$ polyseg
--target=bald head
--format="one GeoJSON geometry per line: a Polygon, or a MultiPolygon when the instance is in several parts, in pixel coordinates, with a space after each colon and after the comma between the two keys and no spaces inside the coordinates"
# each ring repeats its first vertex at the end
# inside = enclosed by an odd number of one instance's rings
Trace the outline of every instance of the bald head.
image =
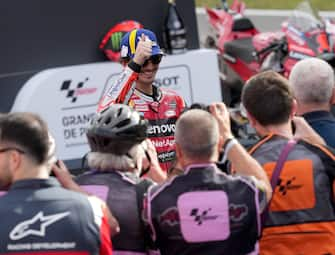
{"type": "Polygon", "coordinates": [[[290,74],[289,80],[292,86],[295,98],[301,103],[306,104],[310,104],[329,103],[331,99],[334,87],[334,72],[332,68],[328,63],[323,60],[315,58],[308,58],[298,62],[293,68],[290,74]]]}
{"type": "Polygon", "coordinates": [[[219,129],[218,124],[216,120],[211,114],[206,111],[198,109],[194,109],[186,112],[181,115],[176,124],[175,138],[176,142],[180,147],[187,158],[192,159],[209,159],[216,155],[217,145],[219,141],[219,129]]]}

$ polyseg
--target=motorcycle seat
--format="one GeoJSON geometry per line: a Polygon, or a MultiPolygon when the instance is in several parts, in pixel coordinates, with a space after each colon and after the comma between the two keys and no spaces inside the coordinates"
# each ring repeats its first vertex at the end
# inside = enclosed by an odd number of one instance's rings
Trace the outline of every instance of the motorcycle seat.
{"type": "Polygon", "coordinates": [[[250,19],[245,17],[240,17],[242,18],[234,19],[233,24],[232,30],[233,32],[244,31],[255,29],[254,25],[253,24],[250,19]]]}
{"type": "Polygon", "coordinates": [[[242,38],[227,42],[224,45],[224,52],[232,57],[241,59],[244,62],[249,63],[255,60],[255,55],[254,57],[253,52],[255,52],[255,49],[252,42],[252,37],[247,37],[249,38],[242,38]]]}

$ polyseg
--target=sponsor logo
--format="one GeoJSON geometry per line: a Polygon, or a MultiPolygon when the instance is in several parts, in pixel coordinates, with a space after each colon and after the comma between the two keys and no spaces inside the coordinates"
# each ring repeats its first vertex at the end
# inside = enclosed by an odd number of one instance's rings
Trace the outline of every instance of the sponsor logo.
{"type": "Polygon", "coordinates": [[[169,110],[165,112],[165,116],[168,117],[176,116],[176,112],[173,110],[169,110]]]}
{"type": "Polygon", "coordinates": [[[10,231],[10,236],[9,236],[11,240],[18,240],[30,235],[41,236],[45,236],[45,232],[47,227],[56,222],[64,218],[70,214],[70,212],[66,212],[54,214],[46,216],[44,216],[42,211],[38,212],[33,218],[24,221],[15,226],[11,232],[10,231]]]}
{"type": "Polygon", "coordinates": [[[229,206],[229,210],[230,220],[235,221],[239,221],[241,220],[247,215],[248,211],[248,207],[244,204],[239,205],[235,204],[230,204],[229,206]]]}
{"type": "Polygon", "coordinates": [[[135,104],[136,105],[146,105],[146,102],[142,99],[132,99],[132,100],[135,104]]]}
{"type": "Polygon", "coordinates": [[[206,221],[214,220],[218,218],[220,216],[216,215],[209,215],[209,212],[213,209],[209,208],[207,210],[203,210],[201,213],[199,208],[193,208],[190,213],[191,214],[189,215],[194,217],[194,221],[198,224],[196,225],[202,225],[203,222],[206,221]]]}
{"type": "Polygon", "coordinates": [[[118,80],[112,85],[108,93],[108,96],[114,99],[116,99],[118,97],[119,93],[120,92],[122,88],[123,82],[126,78],[127,77],[127,73],[125,72],[123,72],[120,76],[118,80]]]}
{"type": "Polygon", "coordinates": [[[170,226],[174,226],[180,223],[178,222],[180,221],[178,211],[176,207],[172,207],[167,209],[160,215],[159,220],[159,222],[163,225],[165,224],[170,226]]]}
{"type": "Polygon", "coordinates": [[[177,108],[177,102],[175,100],[171,100],[173,101],[169,102],[169,105],[168,103],[170,110],[176,110],[177,108]]]}
{"type": "Polygon", "coordinates": [[[76,247],[76,243],[74,242],[39,242],[37,243],[25,243],[13,244],[9,244],[7,245],[7,249],[11,251],[33,250],[40,250],[38,251],[45,250],[52,250],[69,249],[73,249],[76,247]]]}
{"type": "Polygon", "coordinates": [[[168,138],[161,140],[151,140],[153,144],[155,147],[156,148],[160,148],[173,146],[175,145],[175,141],[174,138],[170,137],[172,138],[168,138]]]}
{"type": "Polygon", "coordinates": [[[158,156],[159,162],[163,163],[169,161],[171,161],[175,159],[175,151],[168,151],[170,152],[158,153],[158,156]]]}
{"type": "Polygon", "coordinates": [[[181,87],[179,83],[180,77],[179,75],[174,75],[176,76],[169,76],[155,79],[154,84],[160,87],[167,87],[176,90],[176,89],[180,89],[181,87]]]}
{"type": "Polygon", "coordinates": [[[135,108],[136,111],[141,112],[145,112],[149,111],[149,109],[148,105],[136,105],[135,108]]]}
{"type": "Polygon", "coordinates": [[[148,131],[148,135],[156,136],[157,135],[163,135],[167,136],[169,135],[173,135],[175,131],[175,125],[174,123],[172,124],[173,123],[169,124],[153,125],[149,126],[148,131]]]}
{"type": "Polygon", "coordinates": [[[303,185],[299,184],[294,184],[295,181],[296,183],[296,177],[293,177],[287,180],[284,180],[280,178],[277,185],[278,189],[278,193],[279,191],[282,195],[286,195],[289,190],[294,190],[302,188],[303,185]]]}
{"type": "Polygon", "coordinates": [[[94,94],[97,90],[98,89],[93,87],[89,88],[86,88],[84,87],[87,82],[90,79],[86,78],[85,80],[80,82],[75,85],[75,88],[71,88],[71,84],[76,84],[71,81],[73,80],[67,80],[62,83],[60,90],[66,92],[66,98],[69,98],[72,103],[75,103],[77,100],[79,96],[89,95],[94,94]]]}

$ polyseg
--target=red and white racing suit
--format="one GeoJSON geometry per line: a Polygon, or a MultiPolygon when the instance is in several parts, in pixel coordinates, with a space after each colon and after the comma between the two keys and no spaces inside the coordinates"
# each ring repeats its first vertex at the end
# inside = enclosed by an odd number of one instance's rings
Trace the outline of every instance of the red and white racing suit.
{"type": "Polygon", "coordinates": [[[133,71],[128,65],[120,76],[116,83],[112,85],[110,89],[105,94],[100,101],[98,107],[98,113],[109,107],[110,104],[117,103],[123,103],[132,107],[143,115],[143,117],[149,121],[148,136],[155,145],[161,167],[166,171],[170,168],[174,161],[175,157],[175,141],[174,137],[175,125],[177,119],[185,108],[184,100],[174,91],[157,87],[153,84],[153,95],[148,95],[135,89],[138,72],[133,71]]]}

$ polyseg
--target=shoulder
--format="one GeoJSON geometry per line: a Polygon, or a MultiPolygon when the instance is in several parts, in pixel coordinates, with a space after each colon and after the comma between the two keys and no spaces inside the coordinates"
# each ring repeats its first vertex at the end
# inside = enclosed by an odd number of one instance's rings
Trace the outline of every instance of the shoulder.
{"type": "Polygon", "coordinates": [[[301,141],[300,139],[299,144],[303,145],[306,149],[310,150],[311,152],[319,156],[320,158],[324,159],[328,159],[334,163],[335,161],[335,149],[329,146],[322,145],[316,144],[312,144],[302,140],[301,141]]]}
{"type": "Polygon", "coordinates": [[[274,135],[268,135],[264,137],[263,137],[255,143],[249,147],[248,151],[251,155],[257,150],[264,145],[265,145],[265,146],[269,144],[272,139],[273,141],[274,135]]]}
{"type": "Polygon", "coordinates": [[[253,176],[237,176],[234,178],[237,178],[242,182],[249,186],[254,192],[257,197],[258,197],[258,201],[260,208],[260,209],[262,212],[265,208],[267,204],[266,188],[266,184],[262,181],[253,176]]]}
{"type": "Polygon", "coordinates": [[[170,89],[164,88],[159,88],[160,92],[161,90],[162,97],[161,101],[167,101],[172,107],[174,104],[177,108],[182,110],[185,108],[186,104],[183,98],[175,91],[170,89]]]}
{"type": "Polygon", "coordinates": [[[186,184],[182,181],[184,181],[183,175],[179,175],[171,178],[160,184],[156,184],[152,185],[148,188],[147,197],[151,199],[149,200],[155,200],[153,199],[159,196],[169,195],[173,193],[171,191],[176,189],[178,188],[178,184],[182,183],[186,184]]]}
{"type": "Polygon", "coordinates": [[[167,88],[158,87],[158,88],[164,96],[168,96],[169,97],[178,99],[182,99],[182,97],[174,90],[167,88]]]}

